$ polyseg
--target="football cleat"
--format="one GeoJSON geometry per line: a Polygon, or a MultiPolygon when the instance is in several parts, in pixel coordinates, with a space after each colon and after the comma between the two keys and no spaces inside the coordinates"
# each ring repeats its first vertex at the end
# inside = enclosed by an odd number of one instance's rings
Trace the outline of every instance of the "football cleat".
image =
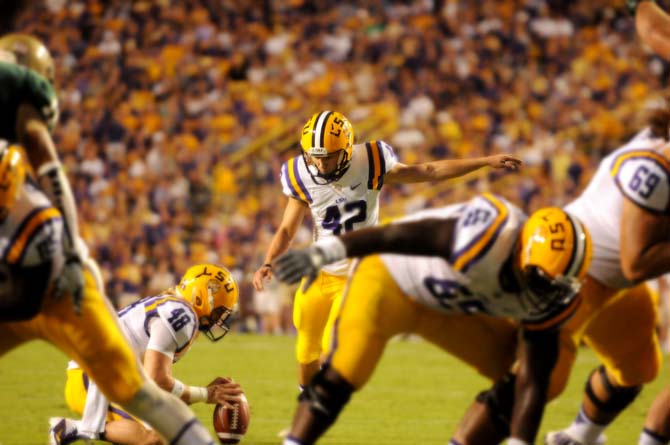
{"type": "Polygon", "coordinates": [[[68,418],[58,417],[49,418],[50,429],[49,427],[49,445],[67,445],[79,440],[83,439],[83,443],[88,445],[93,443],[86,437],[82,436],[78,433],[76,421],[68,418]]]}
{"type": "Polygon", "coordinates": [[[575,439],[571,436],[564,430],[560,430],[547,433],[544,440],[545,445],[604,445],[606,441],[606,438],[604,434],[599,435],[595,442],[581,442],[575,439]]]}

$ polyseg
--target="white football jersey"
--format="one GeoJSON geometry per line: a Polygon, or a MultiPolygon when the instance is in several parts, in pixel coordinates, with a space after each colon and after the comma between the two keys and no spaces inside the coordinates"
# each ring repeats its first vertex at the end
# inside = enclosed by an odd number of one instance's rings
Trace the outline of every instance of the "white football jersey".
{"type": "Polygon", "coordinates": [[[582,194],[574,201],[566,206],[565,210],[578,217],[590,233],[593,243],[593,257],[588,274],[605,284],[616,289],[629,287],[634,284],[625,279],[621,268],[620,255],[620,233],[621,217],[625,198],[629,199],[639,206],[653,213],[666,214],[670,211],[670,164],[667,153],[670,149],[670,144],[660,139],[652,137],[649,129],[645,129],[636,135],[632,140],[609,155],[602,160],[595,174],[582,194]]]}
{"type": "Polygon", "coordinates": [[[53,281],[61,273],[65,260],[63,249],[63,242],[64,230],[62,216],[58,209],[53,206],[45,194],[34,185],[30,180],[26,180],[23,187],[19,190],[19,195],[16,202],[12,207],[6,219],[0,223],[0,257],[5,263],[30,267],[51,262],[49,281],[53,281]]]}
{"type": "Polygon", "coordinates": [[[551,325],[553,320],[563,319],[567,311],[572,311],[576,305],[563,306],[549,313],[537,314],[530,312],[519,299],[518,293],[504,290],[501,285],[502,267],[514,253],[519,234],[527,217],[520,209],[501,198],[488,194],[483,194],[467,202],[422,212],[401,221],[407,221],[434,218],[456,220],[452,251],[448,260],[442,257],[413,256],[390,254],[379,255],[394,280],[408,297],[430,308],[449,313],[457,312],[468,314],[481,313],[502,317],[508,317],[525,323],[529,326],[542,327],[551,325]]]}
{"type": "MultiPolygon", "coordinates": [[[[313,179],[301,154],[283,164],[280,177],[284,194],[291,198],[300,200],[309,205],[312,215],[314,227],[314,241],[358,229],[377,225],[379,215],[379,194],[384,182],[384,175],[398,162],[392,148],[382,141],[370,141],[353,147],[350,167],[340,179],[328,184],[317,184],[313,179]]],[[[324,271],[337,275],[346,275],[349,261],[345,260],[323,267],[324,271]]]]}
{"type": "Polygon", "coordinates": [[[187,302],[170,291],[167,291],[157,296],[147,297],[132,304],[120,310],[118,314],[121,326],[133,349],[141,357],[145,354],[151,340],[149,329],[150,324],[156,322],[161,323],[172,339],[169,350],[158,351],[169,355],[173,354],[173,362],[177,362],[190,348],[198,331],[198,321],[195,312],[187,302]]]}
{"type": "MultiPolygon", "coordinates": [[[[147,297],[137,301],[123,308],[118,312],[119,324],[137,357],[142,358],[148,349],[155,349],[150,344],[155,343],[161,344],[160,352],[172,357],[173,363],[177,362],[190,348],[197,335],[198,329],[198,321],[195,313],[190,305],[169,290],[157,296],[147,297]],[[160,323],[163,327],[159,331],[170,337],[166,339],[152,339],[149,331],[155,331],[152,323],[160,323]],[[152,340],[159,340],[153,343],[152,340]]],[[[70,361],[68,367],[73,368],[79,367],[75,361],[70,361]]]]}

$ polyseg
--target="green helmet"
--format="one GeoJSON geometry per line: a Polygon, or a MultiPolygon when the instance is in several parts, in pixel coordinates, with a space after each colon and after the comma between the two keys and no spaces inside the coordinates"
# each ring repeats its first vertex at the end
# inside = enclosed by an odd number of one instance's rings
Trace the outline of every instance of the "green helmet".
{"type": "Polygon", "coordinates": [[[48,50],[44,44],[36,38],[27,34],[13,33],[0,37],[0,50],[13,55],[15,63],[26,67],[36,72],[44,77],[52,84],[54,83],[54,65],[53,60],[48,50]]]}

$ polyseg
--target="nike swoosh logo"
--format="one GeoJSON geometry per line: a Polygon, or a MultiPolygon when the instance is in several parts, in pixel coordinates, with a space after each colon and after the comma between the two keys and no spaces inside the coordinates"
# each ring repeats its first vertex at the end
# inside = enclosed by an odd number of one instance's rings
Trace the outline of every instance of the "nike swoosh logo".
{"type": "Polygon", "coordinates": [[[350,187],[351,189],[352,190],[353,190],[360,186],[362,184],[360,183],[357,184],[350,187]]]}

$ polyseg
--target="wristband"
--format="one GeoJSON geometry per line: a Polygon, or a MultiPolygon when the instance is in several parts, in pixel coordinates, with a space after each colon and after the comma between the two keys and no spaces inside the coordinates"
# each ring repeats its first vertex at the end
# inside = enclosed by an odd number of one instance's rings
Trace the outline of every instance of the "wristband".
{"type": "Polygon", "coordinates": [[[190,403],[203,402],[207,402],[208,398],[208,392],[206,387],[189,386],[190,396],[189,401],[190,403]]]}
{"type": "Polygon", "coordinates": [[[172,387],[171,393],[177,397],[181,397],[184,391],[185,387],[185,385],[180,381],[176,379],[174,379],[173,389],[172,387]]]}
{"type": "Polygon", "coordinates": [[[509,437],[506,443],[508,445],[530,445],[529,443],[523,440],[517,438],[509,437]]]}
{"type": "Polygon", "coordinates": [[[270,263],[267,263],[263,264],[263,267],[266,267],[271,269],[272,268],[272,264],[270,263]]]}

